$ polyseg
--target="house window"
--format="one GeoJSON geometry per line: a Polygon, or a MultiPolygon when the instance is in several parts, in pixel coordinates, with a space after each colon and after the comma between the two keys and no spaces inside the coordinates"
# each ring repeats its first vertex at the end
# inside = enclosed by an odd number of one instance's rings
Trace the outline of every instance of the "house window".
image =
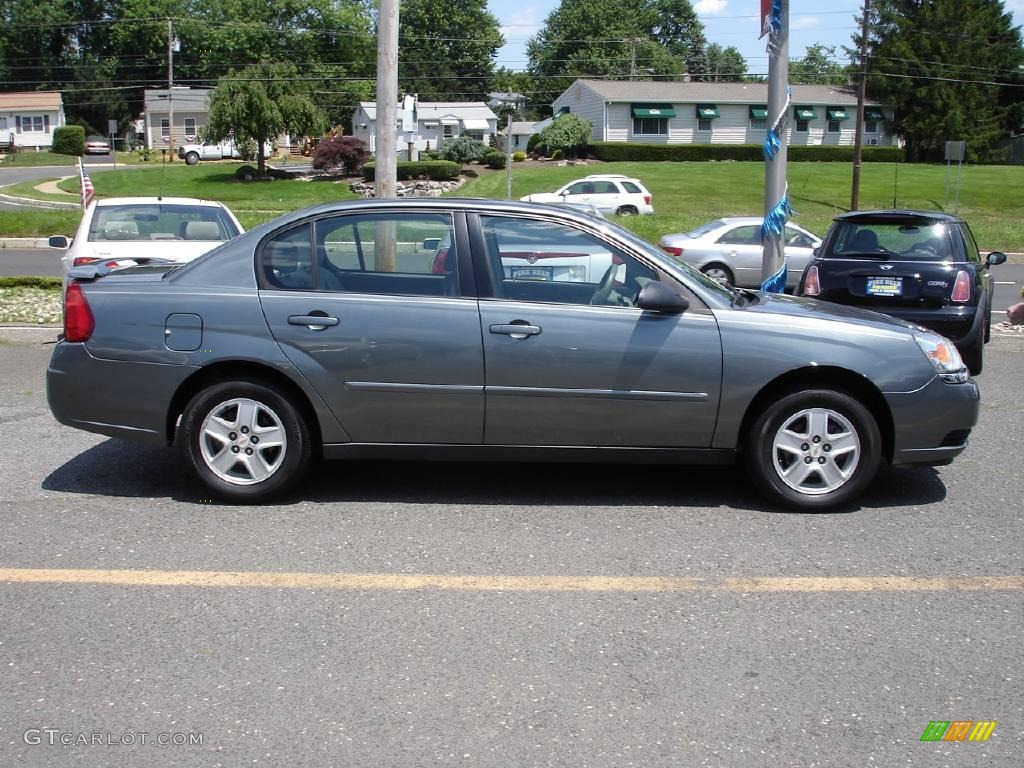
{"type": "Polygon", "coordinates": [[[479,141],[483,141],[483,137],[484,135],[482,131],[466,131],[462,134],[468,137],[479,141]]]}
{"type": "Polygon", "coordinates": [[[827,133],[841,133],[841,120],[834,120],[830,119],[827,123],[827,133]]]}
{"type": "Polygon", "coordinates": [[[170,136],[170,123],[168,118],[161,118],[160,123],[161,136],[165,141],[169,140],[170,136]]]}
{"type": "Polygon", "coordinates": [[[185,138],[190,141],[194,141],[197,135],[196,126],[196,118],[184,118],[184,126],[185,138]]]}
{"type": "Polygon", "coordinates": [[[709,118],[698,118],[698,131],[712,131],[713,119],[709,118]]]}
{"type": "Polygon", "coordinates": [[[755,118],[751,117],[749,126],[751,130],[767,130],[767,118],[755,118]]]}
{"type": "Polygon", "coordinates": [[[41,133],[49,131],[49,116],[22,116],[19,121],[20,125],[20,131],[26,133],[33,132],[37,132],[41,133]]]}
{"type": "Polygon", "coordinates": [[[867,120],[867,118],[864,122],[864,132],[867,133],[874,134],[878,132],[878,120],[867,120]]]}
{"type": "Polygon", "coordinates": [[[513,144],[516,148],[520,146],[520,136],[518,135],[514,135],[513,138],[513,144]]]}
{"type": "Polygon", "coordinates": [[[443,125],[443,138],[452,138],[454,135],[454,126],[450,125],[443,125]]]}
{"type": "Polygon", "coordinates": [[[633,133],[636,135],[668,135],[668,118],[640,117],[633,118],[633,133]]]}
{"type": "Polygon", "coordinates": [[[7,129],[7,118],[5,117],[0,117],[0,129],[7,129]]]}
{"type": "Polygon", "coordinates": [[[796,122],[796,132],[808,132],[809,128],[809,120],[804,120],[798,119],[796,122]]]}

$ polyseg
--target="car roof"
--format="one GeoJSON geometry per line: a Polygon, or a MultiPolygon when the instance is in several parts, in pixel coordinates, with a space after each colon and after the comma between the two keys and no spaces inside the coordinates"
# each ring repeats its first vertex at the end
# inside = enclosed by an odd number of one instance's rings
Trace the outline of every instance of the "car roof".
{"type": "Polygon", "coordinates": [[[838,215],[833,220],[838,221],[864,221],[883,222],[890,221],[895,222],[916,219],[926,219],[932,221],[955,222],[964,222],[963,218],[955,215],[932,210],[896,209],[882,209],[866,211],[853,211],[838,215]]]}
{"type": "Polygon", "coordinates": [[[170,197],[125,197],[103,198],[96,200],[96,207],[102,207],[120,205],[138,205],[142,204],[157,205],[179,205],[216,207],[221,208],[225,207],[222,203],[206,199],[170,197]]]}

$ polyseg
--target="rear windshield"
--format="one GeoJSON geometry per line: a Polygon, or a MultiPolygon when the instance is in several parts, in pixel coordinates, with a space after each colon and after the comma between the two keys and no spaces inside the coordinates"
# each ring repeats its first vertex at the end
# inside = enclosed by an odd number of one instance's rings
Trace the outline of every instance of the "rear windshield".
{"type": "Polygon", "coordinates": [[[92,242],[156,240],[226,241],[238,235],[238,228],[221,207],[173,204],[126,204],[122,205],[98,206],[95,211],[87,239],[92,242]]]}
{"type": "Polygon", "coordinates": [[[946,222],[921,221],[837,222],[824,257],[845,258],[869,257],[927,261],[953,261],[954,255],[950,226],[946,222]]]}

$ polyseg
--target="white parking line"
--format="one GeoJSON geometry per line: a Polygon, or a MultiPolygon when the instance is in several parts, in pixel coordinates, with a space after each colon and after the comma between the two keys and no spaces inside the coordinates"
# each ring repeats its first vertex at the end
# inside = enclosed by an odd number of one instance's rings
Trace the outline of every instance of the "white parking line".
{"type": "Polygon", "coordinates": [[[1017,284],[1013,281],[995,281],[995,285],[1015,285],[1017,284]]]}

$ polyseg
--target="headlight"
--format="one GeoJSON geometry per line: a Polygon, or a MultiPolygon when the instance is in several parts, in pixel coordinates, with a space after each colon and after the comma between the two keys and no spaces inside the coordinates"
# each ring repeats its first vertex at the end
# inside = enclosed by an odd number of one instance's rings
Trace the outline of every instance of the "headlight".
{"type": "Polygon", "coordinates": [[[940,335],[929,333],[915,333],[913,337],[924,354],[930,361],[941,379],[948,383],[962,383],[968,380],[970,375],[964,364],[958,351],[952,342],[940,335]]]}

